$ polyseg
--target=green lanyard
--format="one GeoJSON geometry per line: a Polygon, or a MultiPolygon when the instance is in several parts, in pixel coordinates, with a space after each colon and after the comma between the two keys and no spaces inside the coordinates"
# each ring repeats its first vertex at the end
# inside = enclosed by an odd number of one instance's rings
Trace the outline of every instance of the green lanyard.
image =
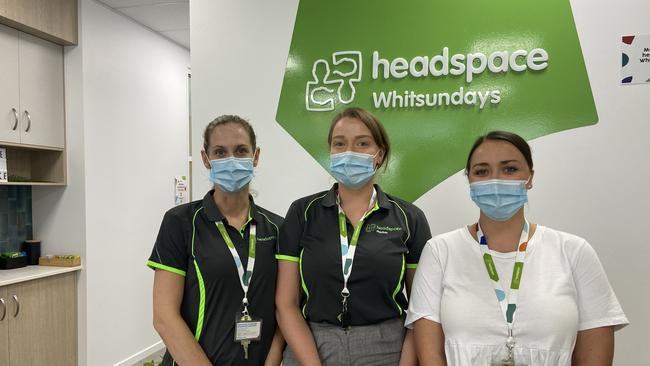
{"type": "Polygon", "coordinates": [[[516,343],[513,334],[513,326],[518,300],[518,294],[525,261],[529,230],[530,226],[527,220],[525,220],[520,237],[519,244],[517,250],[510,288],[508,293],[506,294],[499,281],[499,277],[491,255],[489,252],[487,239],[478,223],[477,224],[477,236],[479,245],[487,273],[492,282],[496,297],[501,308],[507,327],[508,334],[506,340],[506,347],[509,352],[505,361],[513,361],[513,350],[516,343]]]}
{"type": "Polygon", "coordinates": [[[246,271],[244,271],[243,265],[237,252],[235,246],[227,232],[225,225],[221,220],[215,223],[233,258],[239,275],[240,284],[244,293],[242,301],[243,307],[243,314],[248,316],[248,302],[247,295],[254,268],[255,262],[256,238],[256,225],[251,222],[249,229],[249,244],[248,259],[246,271]]]}
{"type": "Polygon", "coordinates": [[[347,284],[352,271],[353,263],[360,232],[365,220],[370,214],[378,209],[378,205],[376,201],[376,190],[373,189],[373,194],[370,201],[368,210],[356,225],[351,239],[348,243],[347,226],[346,216],[341,206],[340,202],[337,198],[341,249],[343,279],[344,281],[341,293],[342,299],[342,313],[338,316],[344,328],[349,327],[349,314],[347,308],[347,300],[350,294],[347,284]]]}

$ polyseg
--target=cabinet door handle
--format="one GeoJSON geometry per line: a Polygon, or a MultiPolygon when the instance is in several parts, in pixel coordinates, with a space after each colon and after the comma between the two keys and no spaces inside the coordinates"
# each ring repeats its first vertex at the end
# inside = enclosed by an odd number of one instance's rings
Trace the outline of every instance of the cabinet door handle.
{"type": "Polygon", "coordinates": [[[19,116],[17,110],[14,108],[12,108],[12,111],[14,115],[15,120],[12,129],[13,130],[15,131],[17,129],[19,121],[19,116]]]}
{"type": "Polygon", "coordinates": [[[2,306],[2,315],[0,317],[0,321],[3,321],[6,315],[6,304],[4,298],[0,298],[0,303],[2,306]]]}
{"type": "Polygon", "coordinates": [[[20,303],[18,298],[17,295],[13,295],[14,303],[15,301],[16,307],[15,312],[13,316],[15,318],[17,317],[20,311],[20,303]]]}
{"type": "Polygon", "coordinates": [[[25,130],[25,132],[29,132],[29,131],[31,127],[31,117],[27,109],[26,111],[25,109],[24,114],[26,117],[28,122],[27,126],[25,130]]]}

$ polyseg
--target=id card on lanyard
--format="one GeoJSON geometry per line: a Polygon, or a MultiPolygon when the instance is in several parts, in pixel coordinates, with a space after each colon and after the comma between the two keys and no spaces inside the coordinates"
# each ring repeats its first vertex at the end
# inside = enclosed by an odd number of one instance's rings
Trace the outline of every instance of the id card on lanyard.
{"type": "Polygon", "coordinates": [[[239,281],[244,294],[242,301],[242,309],[241,313],[236,314],[235,323],[235,335],[234,340],[242,345],[244,353],[244,358],[248,360],[248,347],[252,341],[257,341],[261,338],[262,320],[254,318],[249,314],[247,294],[252,277],[255,263],[256,239],[256,224],[252,222],[249,227],[249,246],[247,266],[245,270],[239,256],[223,222],[220,221],[215,223],[232,256],[238,272],[239,281]]]}
{"type": "Polygon", "coordinates": [[[529,228],[529,222],[525,220],[520,237],[514,264],[510,287],[508,293],[505,292],[500,283],[496,267],[489,251],[487,239],[477,222],[477,236],[482,256],[486,269],[487,273],[493,284],[495,293],[507,326],[507,335],[505,343],[507,354],[503,357],[498,357],[489,364],[492,366],[509,366],[522,365],[524,364],[515,363],[514,356],[515,339],[513,333],[513,326],[518,300],[518,293],[523,272],[528,242],[529,228]]]}
{"type": "Polygon", "coordinates": [[[343,283],[343,288],[341,292],[342,300],[342,311],[337,317],[343,329],[349,329],[351,322],[351,316],[348,310],[348,300],[350,293],[347,284],[352,271],[353,263],[357,244],[362,227],[366,218],[373,212],[378,209],[376,201],[376,191],[373,187],[373,193],[371,197],[368,209],[356,225],[353,232],[352,239],[348,242],[347,227],[347,221],[346,216],[341,206],[340,201],[337,196],[338,212],[341,248],[343,283]]]}

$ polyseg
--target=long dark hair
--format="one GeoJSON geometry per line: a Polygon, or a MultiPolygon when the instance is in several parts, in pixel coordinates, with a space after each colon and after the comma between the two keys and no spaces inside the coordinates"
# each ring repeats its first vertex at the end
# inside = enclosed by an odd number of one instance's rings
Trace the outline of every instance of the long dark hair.
{"type": "Polygon", "coordinates": [[[492,131],[477,138],[468,154],[465,171],[467,175],[469,173],[471,157],[476,149],[483,143],[489,140],[505,141],[516,147],[523,155],[528,165],[529,169],[533,169],[533,163],[531,151],[529,144],[520,136],[514,133],[505,131],[492,131]]]}

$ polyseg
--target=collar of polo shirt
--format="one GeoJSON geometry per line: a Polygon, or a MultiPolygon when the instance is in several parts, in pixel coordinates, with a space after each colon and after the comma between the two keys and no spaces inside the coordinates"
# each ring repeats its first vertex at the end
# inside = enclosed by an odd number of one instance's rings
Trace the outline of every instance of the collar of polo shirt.
{"type": "MultiPolygon", "coordinates": [[[[204,212],[209,221],[215,222],[222,221],[226,218],[220,211],[215,202],[213,196],[214,190],[212,190],[204,196],[202,204],[204,208],[204,212]]],[[[249,195],[250,206],[249,209],[249,215],[248,219],[242,227],[244,227],[251,221],[258,223],[264,219],[260,215],[256,207],[253,197],[249,195]]]]}
{"type": "MultiPolygon", "coordinates": [[[[321,201],[321,204],[325,207],[332,207],[337,205],[337,199],[338,183],[335,183],[325,196],[321,201]]],[[[374,188],[377,194],[377,201],[379,207],[383,209],[390,209],[390,203],[388,198],[384,192],[380,188],[376,183],[374,186],[374,188]]]]}

